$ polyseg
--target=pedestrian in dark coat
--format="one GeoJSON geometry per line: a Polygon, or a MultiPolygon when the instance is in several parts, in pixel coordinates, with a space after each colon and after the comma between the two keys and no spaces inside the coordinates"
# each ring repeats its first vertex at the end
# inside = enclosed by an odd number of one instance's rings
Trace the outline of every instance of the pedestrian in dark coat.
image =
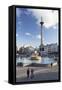
{"type": "Polygon", "coordinates": [[[27,70],[27,78],[29,78],[29,67],[27,70]]]}

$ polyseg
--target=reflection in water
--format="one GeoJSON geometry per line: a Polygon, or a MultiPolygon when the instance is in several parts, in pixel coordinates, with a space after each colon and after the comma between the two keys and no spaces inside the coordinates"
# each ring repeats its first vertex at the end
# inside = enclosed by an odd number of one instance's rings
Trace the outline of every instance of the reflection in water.
{"type": "Polygon", "coordinates": [[[18,57],[17,59],[16,57],[16,66],[18,62],[19,64],[19,62],[25,64],[37,63],[40,64],[50,64],[55,62],[56,61],[52,58],[47,57],[43,57],[39,60],[30,60],[30,58],[22,58],[18,57]]]}

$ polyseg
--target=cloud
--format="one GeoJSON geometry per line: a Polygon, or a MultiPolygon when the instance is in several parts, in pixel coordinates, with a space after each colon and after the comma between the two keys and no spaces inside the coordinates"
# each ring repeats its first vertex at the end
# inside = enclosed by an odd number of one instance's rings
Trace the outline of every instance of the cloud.
{"type": "Polygon", "coordinates": [[[54,29],[58,30],[56,29],[58,29],[58,25],[54,25],[53,28],[54,29]]]}
{"type": "Polygon", "coordinates": [[[21,9],[20,8],[16,8],[16,16],[19,17],[21,16],[21,9]]]}
{"type": "Polygon", "coordinates": [[[24,35],[31,36],[31,34],[27,32],[28,33],[24,33],[26,34],[24,35]]]}
{"type": "Polygon", "coordinates": [[[37,39],[41,39],[41,35],[37,35],[36,37],[37,39]]]}
{"type": "Polygon", "coordinates": [[[24,10],[24,14],[28,16],[31,15],[31,12],[30,12],[26,10],[25,12],[24,10]]]}
{"type": "Polygon", "coordinates": [[[47,10],[41,9],[43,10],[37,9],[27,9],[29,13],[30,11],[32,15],[32,16],[36,18],[37,22],[36,22],[40,27],[41,16],[44,22],[44,26],[47,28],[48,28],[58,23],[58,11],[56,10],[47,10]]]}
{"type": "Polygon", "coordinates": [[[16,38],[17,37],[20,35],[16,34],[16,38]]]}
{"type": "Polygon", "coordinates": [[[20,21],[22,20],[18,21],[18,25],[21,25],[22,22],[20,21]]]}

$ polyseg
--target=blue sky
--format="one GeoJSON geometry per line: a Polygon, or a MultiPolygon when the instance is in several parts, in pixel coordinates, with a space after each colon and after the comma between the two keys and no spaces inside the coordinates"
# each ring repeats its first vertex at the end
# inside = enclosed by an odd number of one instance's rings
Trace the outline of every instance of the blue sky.
{"type": "MultiPolygon", "coordinates": [[[[35,10],[33,11],[32,9],[16,8],[16,43],[18,48],[21,46],[26,45],[30,45],[34,47],[38,47],[41,43],[41,34],[40,36],[41,32],[40,20],[39,22],[40,19],[40,16],[43,16],[41,15],[45,16],[42,14],[45,14],[45,11],[41,11],[41,14],[39,10],[35,11],[37,10],[35,10]],[[38,11],[38,13],[36,12],[38,11]]],[[[51,11],[49,11],[48,12],[46,17],[49,19],[49,21],[50,22],[45,21],[43,21],[47,23],[44,24],[42,31],[43,29],[43,43],[45,44],[58,43],[58,25],[56,20],[57,19],[53,18],[55,20],[52,24],[52,20],[51,21],[50,18],[47,17],[51,17],[50,16],[53,15],[51,11]],[[49,16],[49,12],[50,12],[50,14],[49,16]]],[[[57,15],[55,12],[54,14],[54,16],[55,14],[57,18],[57,15]]],[[[43,20],[48,20],[46,19],[45,19],[43,20]]]]}

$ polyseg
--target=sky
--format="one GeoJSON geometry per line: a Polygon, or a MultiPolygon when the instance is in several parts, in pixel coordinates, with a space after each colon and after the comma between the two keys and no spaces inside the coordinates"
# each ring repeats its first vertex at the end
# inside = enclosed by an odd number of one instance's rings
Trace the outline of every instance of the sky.
{"type": "Polygon", "coordinates": [[[39,46],[41,43],[41,28],[40,21],[43,21],[44,23],[42,28],[43,36],[43,44],[46,45],[47,44],[58,43],[58,11],[57,10],[53,10],[41,9],[35,9],[21,8],[16,8],[16,43],[18,48],[22,46],[30,46],[28,45],[35,47],[39,47],[39,46]]]}

